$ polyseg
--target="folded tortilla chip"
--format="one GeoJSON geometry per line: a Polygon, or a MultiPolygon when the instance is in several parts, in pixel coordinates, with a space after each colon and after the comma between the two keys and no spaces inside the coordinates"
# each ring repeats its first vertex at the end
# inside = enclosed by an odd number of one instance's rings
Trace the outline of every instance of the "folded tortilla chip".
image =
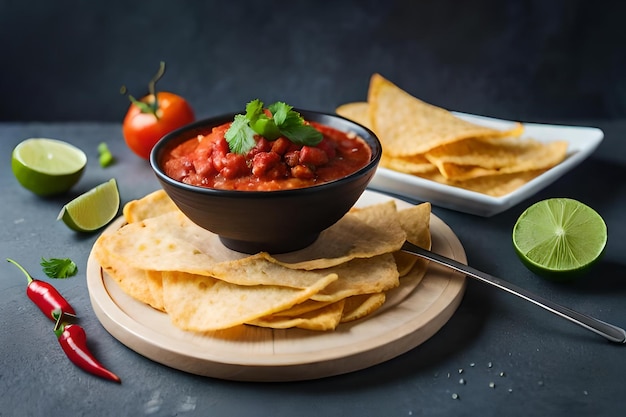
{"type": "Polygon", "coordinates": [[[172,321],[176,326],[186,330],[201,332],[224,329],[240,325],[291,307],[308,299],[313,295],[337,279],[336,275],[327,275],[307,288],[299,289],[285,287],[261,285],[253,286],[240,286],[207,276],[197,275],[174,271],[169,271],[162,274],[163,278],[164,298],[165,308],[172,321]]]}
{"type": "Polygon", "coordinates": [[[385,303],[386,297],[385,292],[380,293],[356,295],[346,298],[341,319],[341,323],[345,323],[361,319],[370,315],[381,307],[385,303]]]}
{"type": "Polygon", "coordinates": [[[289,317],[282,315],[272,315],[260,318],[249,322],[248,324],[263,327],[269,327],[277,329],[298,328],[319,331],[323,331],[334,330],[340,323],[342,318],[343,308],[345,301],[340,299],[338,302],[331,303],[312,311],[293,317],[289,317]]]}
{"type": "Polygon", "coordinates": [[[566,141],[556,141],[544,143],[529,138],[490,138],[488,139],[468,139],[441,146],[426,153],[426,159],[436,166],[445,178],[451,180],[466,180],[482,176],[523,172],[549,168],[563,161],[566,156],[568,145],[566,141]]]}
{"type": "Polygon", "coordinates": [[[406,234],[399,222],[397,208],[393,199],[389,201],[347,213],[339,222],[322,232],[316,242],[304,249],[288,253],[276,255],[265,254],[268,260],[293,269],[303,269],[310,270],[330,267],[344,263],[356,258],[368,258],[397,250],[401,247],[406,238],[406,234]]]}
{"type": "Polygon", "coordinates": [[[371,121],[369,117],[369,104],[366,102],[352,102],[340,106],[336,109],[336,113],[340,115],[364,126],[372,130],[372,126],[371,121]]]}
{"type": "Polygon", "coordinates": [[[495,197],[501,197],[514,191],[538,176],[542,174],[546,170],[535,170],[533,171],[527,171],[516,173],[495,175],[483,176],[462,181],[457,181],[449,180],[444,177],[439,172],[422,176],[429,179],[448,185],[457,187],[495,197]]]}
{"type": "Polygon", "coordinates": [[[382,143],[384,152],[389,156],[403,157],[421,154],[439,146],[467,138],[496,137],[515,136],[520,134],[521,125],[516,125],[513,129],[504,131],[475,124],[464,120],[444,109],[427,103],[414,97],[379,74],[372,74],[368,91],[369,115],[373,129],[382,143]]]}
{"type": "MultiPolygon", "coordinates": [[[[423,203],[400,211],[398,212],[399,218],[402,227],[406,232],[408,241],[425,249],[431,249],[431,244],[430,223],[431,203],[423,203]]],[[[401,251],[397,251],[393,253],[399,274],[401,277],[405,275],[419,262],[424,261],[421,268],[425,269],[427,263],[421,258],[401,251]]]]}
{"type": "Polygon", "coordinates": [[[129,223],[136,222],[178,210],[179,209],[163,189],[160,189],[149,194],[141,198],[142,199],[133,200],[125,204],[123,208],[123,213],[125,220],[129,223]]]}
{"type": "Polygon", "coordinates": [[[380,164],[382,167],[409,174],[420,174],[433,172],[437,171],[437,167],[426,158],[425,154],[418,154],[418,155],[402,157],[396,157],[383,155],[380,164]]]}

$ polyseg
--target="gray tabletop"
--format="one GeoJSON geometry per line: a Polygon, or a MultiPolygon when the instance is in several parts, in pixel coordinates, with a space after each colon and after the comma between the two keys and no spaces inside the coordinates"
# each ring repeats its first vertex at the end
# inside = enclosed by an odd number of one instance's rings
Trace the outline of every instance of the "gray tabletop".
{"type": "MultiPolygon", "coordinates": [[[[358,372],[319,380],[290,383],[243,383],[201,377],[174,370],[139,355],[112,337],[100,324],[91,307],[85,277],[86,262],[97,235],[75,234],[55,219],[61,206],[75,195],[111,178],[117,178],[123,203],[159,188],[148,164],[126,151],[119,124],[111,123],[0,123],[0,154],[8,155],[21,139],[41,136],[62,138],[84,149],[90,157],[85,175],[68,196],[40,199],[19,186],[7,163],[1,166],[0,185],[3,200],[0,234],[0,254],[21,261],[24,266],[40,276],[39,257],[69,257],[77,262],[80,271],[76,277],[53,282],[74,305],[88,334],[91,350],[124,379],[121,386],[90,376],[70,364],[54,339],[50,324],[25,296],[25,281],[20,272],[7,262],[0,263],[0,327],[1,341],[0,415],[131,415],[356,415],[612,415],[623,403],[624,348],[519,299],[471,280],[461,305],[448,323],[428,341],[393,360],[358,372]],[[106,141],[118,159],[115,165],[103,170],[98,164],[95,151],[99,142],[106,141]]],[[[470,264],[572,308],[620,326],[626,326],[624,245],[626,196],[624,188],[626,121],[594,124],[604,130],[607,138],[590,158],[545,190],[500,215],[484,218],[434,207],[433,212],[451,227],[464,246],[470,264]],[[512,224],[524,208],[536,200],[555,196],[576,198],[595,208],[606,220],[610,237],[605,257],[592,274],[568,286],[546,282],[526,270],[515,256],[510,240],[512,224]]]]}

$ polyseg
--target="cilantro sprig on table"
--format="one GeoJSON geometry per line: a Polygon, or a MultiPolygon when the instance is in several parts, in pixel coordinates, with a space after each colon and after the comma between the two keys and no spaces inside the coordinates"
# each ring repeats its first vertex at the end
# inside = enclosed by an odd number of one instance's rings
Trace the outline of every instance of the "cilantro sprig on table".
{"type": "Polygon", "coordinates": [[[289,105],[283,102],[276,102],[267,107],[270,117],[264,112],[264,103],[257,99],[246,104],[246,115],[236,115],[230,127],[226,133],[225,138],[229,145],[231,152],[244,154],[251,150],[256,144],[254,135],[260,135],[271,141],[275,140],[282,136],[299,145],[316,146],[323,138],[322,133],[310,125],[306,124],[302,116],[289,105]]]}
{"type": "Polygon", "coordinates": [[[42,256],[40,264],[43,268],[43,272],[50,278],[67,278],[73,276],[77,273],[77,266],[71,259],[67,258],[43,258],[42,256]]]}

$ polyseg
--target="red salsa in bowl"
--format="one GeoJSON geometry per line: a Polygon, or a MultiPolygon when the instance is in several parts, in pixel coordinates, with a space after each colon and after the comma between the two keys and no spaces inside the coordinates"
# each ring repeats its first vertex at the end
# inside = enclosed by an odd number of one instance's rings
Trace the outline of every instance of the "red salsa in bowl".
{"type": "Polygon", "coordinates": [[[272,191],[307,187],[332,181],[346,176],[366,166],[370,161],[372,152],[367,143],[352,132],[345,132],[314,122],[308,123],[322,134],[323,138],[316,146],[299,145],[282,136],[272,141],[255,134],[256,145],[244,154],[231,152],[225,135],[232,123],[228,122],[212,128],[208,133],[201,133],[169,150],[163,157],[163,168],[166,174],[173,179],[191,185],[217,189],[251,191],[272,191]]]}

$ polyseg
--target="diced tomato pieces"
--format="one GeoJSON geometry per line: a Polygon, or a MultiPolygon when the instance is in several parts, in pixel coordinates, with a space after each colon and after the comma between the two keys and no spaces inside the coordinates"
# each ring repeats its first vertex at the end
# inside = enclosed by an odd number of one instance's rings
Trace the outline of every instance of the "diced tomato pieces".
{"type": "Polygon", "coordinates": [[[194,154],[193,161],[193,167],[196,173],[201,176],[206,177],[213,174],[217,173],[213,165],[212,160],[210,156],[212,149],[206,148],[198,148],[194,154]]]}
{"type": "Polygon", "coordinates": [[[245,175],[249,172],[249,168],[247,167],[245,155],[232,153],[228,153],[223,159],[224,163],[224,167],[220,170],[220,174],[225,178],[230,179],[245,175]]]}
{"type": "Polygon", "coordinates": [[[224,137],[221,137],[214,141],[213,151],[225,155],[230,152],[230,149],[228,143],[224,137]]]}
{"type": "Polygon", "coordinates": [[[291,141],[284,137],[281,137],[272,142],[272,146],[271,151],[276,153],[280,155],[284,155],[289,149],[292,143],[291,141]]]}
{"type": "Polygon", "coordinates": [[[169,176],[176,180],[180,181],[184,178],[188,176],[193,170],[193,165],[189,158],[185,157],[180,157],[180,158],[168,160],[165,165],[165,169],[169,176]]]}
{"type": "Polygon", "coordinates": [[[315,174],[313,170],[308,166],[304,165],[297,165],[291,168],[291,174],[294,178],[305,179],[310,179],[314,178],[315,174]]]}
{"type": "Polygon", "coordinates": [[[272,142],[268,141],[265,137],[259,137],[256,144],[247,154],[246,157],[249,161],[253,159],[256,154],[263,152],[269,152],[272,148],[272,142]]]}
{"type": "Polygon", "coordinates": [[[298,150],[288,151],[284,156],[284,160],[287,166],[292,167],[293,167],[299,164],[300,156],[300,151],[298,150]]]}
{"type": "Polygon", "coordinates": [[[253,159],[252,164],[252,173],[254,176],[259,178],[264,176],[268,172],[277,164],[281,161],[281,157],[279,154],[269,151],[271,152],[261,152],[256,154],[253,159]]]}
{"type": "Polygon", "coordinates": [[[264,178],[271,180],[276,180],[283,179],[287,177],[290,170],[284,163],[280,161],[274,165],[267,173],[266,171],[264,178]]]}
{"type": "Polygon", "coordinates": [[[333,141],[328,138],[325,137],[317,146],[318,148],[323,150],[325,151],[327,155],[329,160],[331,160],[335,158],[337,153],[336,148],[336,146],[333,141]]]}
{"type": "Polygon", "coordinates": [[[305,165],[319,166],[323,165],[327,163],[329,159],[327,154],[324,150],[314,147],[307,146],[303,146],[300,152],[300,158],[299,160],[300,164],[305,165]]]}
{"type": "Polygon", "coordinates": [[[259,152],[268,152],[272,149],[273,143],[263,137],[260,137],[255,147],[257,148],[259,152]]]}

